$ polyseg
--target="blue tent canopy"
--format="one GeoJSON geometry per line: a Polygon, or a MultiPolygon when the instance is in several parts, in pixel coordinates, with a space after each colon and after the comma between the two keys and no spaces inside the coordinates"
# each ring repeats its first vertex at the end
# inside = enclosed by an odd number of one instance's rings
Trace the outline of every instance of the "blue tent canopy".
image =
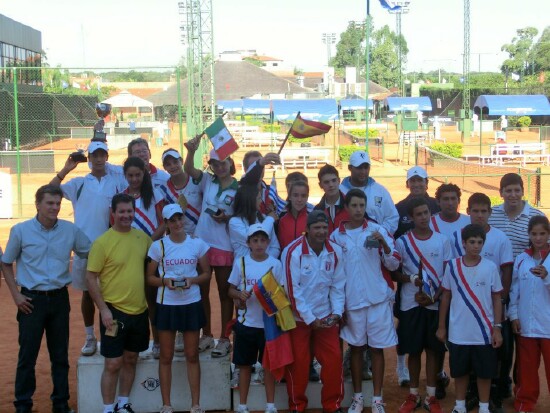
{"type": "Polygon", "coordinates": [[[550,105],[547,97],[543,95],[481,95],[476,100],[474,106],[474,111],[476,114],[483,113],[483,115],[493,115],[497,116],[504,115],[518,116],[527,115],[531,116],[538,115],[550,115],[550,105]]]}
{"type": "Polygon", "coordinates": [[[271,101],[266,99],[243,99],[243,114],[265,115],[269,115],[271,110],[271,101]]]}
{"type": "Polygon", "coordinates": [[[390,112],[405,111],[432,111],[432,105],[429,97],[425,96],[419,97],[389,97],[385,99],[385,104],[390,112]]]}
{"type": "Polygon", "coordinates": [[[294,119],[298,111],[300,111],[303,118],[311,120],[322,121],[333,120],[338,118],[338,107],[335,99],[294,99],[290,100],[272,100],[273,104],[273,110],[275,119],[282,121],[294,119]]]}
{"type": "Polygon", "coordinates": [[[242,98],[237,100],[218,100],[217,102],[217,106],[224,111],[235,113],[239,113],[238,114],[242,113],[243,107],[243,102],[242,98]]]}
{"type": "MultiPolygon", "coordinates": [[[[340,102],[339,101],[342,110],[364,110],[365,108],[365,100],[363,99],[341,99],[340,102]]],[[[368,109],[373,109],[373,101],[372,99],[368,99],[368,109]]]]}

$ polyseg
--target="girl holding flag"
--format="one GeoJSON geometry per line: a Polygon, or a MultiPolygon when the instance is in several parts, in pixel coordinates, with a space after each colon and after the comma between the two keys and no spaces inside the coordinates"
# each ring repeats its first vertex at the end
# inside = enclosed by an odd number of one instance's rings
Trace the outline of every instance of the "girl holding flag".
{"type": "MultiPolygon", "coordinates": [[[[234,161],[229,157],[221,159],[215,149],[211,150],[208,163],[213,173],[205,173],[194,167],[194,155],[200,143],[200,135],[186,143],[188,151],[184,165],[184,170],[191,178],[200,183],[203,199],[200,216],[196,227],[195,234],[209,244],[208,259],[215,274],[220,300],[222,332],[217,344],[211,353],[212,357],[225,357],[231,350],[231,343],[225,333],[225,328],[232,318],[233,312],[233,301],[228,294],[229,285],[228,280],[232,268],[234,256],[227,226],[229,220],[233,214],[235,196],[238,186],[237,180],[233,177],[236,171],[234,161]]],[[[203,299],[207,321],[199,345],[199,351],[214,347],[214,342],[211,330],[211,314],[209,297],[210,283],[201,286],[201,295],[203,299]]]]}

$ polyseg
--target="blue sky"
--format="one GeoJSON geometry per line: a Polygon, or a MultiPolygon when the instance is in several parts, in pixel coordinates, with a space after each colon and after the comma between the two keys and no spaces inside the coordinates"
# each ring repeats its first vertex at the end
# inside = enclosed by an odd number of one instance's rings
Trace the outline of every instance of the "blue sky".
{"type": "MultiPolygon", "coordinates": [[[[42,31],[44,48],[52,65],[60,64],[66,67],[102,67],[163,66],[175,64],[185,52],[180,42],[178,0],[58,0],[52,1],[30,0],[1,0],[0,13],[42,31]]],[[[215,52],[238,49],[256,49],[259,53],[282,58],[290,66],[310,70],[321,70],[327,59],[326,47],[321,40],[323,32],[340,34],[351,20],[363,20],[366,15],[366,0],[357,0],[213,0],[215,52]]],[[[439,67],[448,70],[461,71],[463,46],[463,0],[411,0],[410,12],[402,16],[402,31],[408,41],[409,56],[406,70],[435,70],[439,67]]],[[[518,28],[533,26],[542,31],[546,25],[550,25],[550,0],[471,0],[471,71],[477,71],[480,65],[482,71],[497,70],[506,55],[500,52],[501,45],[510,41],[518,28]]],[[[388,14],[380,5],[378,0],[371,0],[371,13],[376,28],[386,24],[395,30],[395,16],[388,14]]]]}

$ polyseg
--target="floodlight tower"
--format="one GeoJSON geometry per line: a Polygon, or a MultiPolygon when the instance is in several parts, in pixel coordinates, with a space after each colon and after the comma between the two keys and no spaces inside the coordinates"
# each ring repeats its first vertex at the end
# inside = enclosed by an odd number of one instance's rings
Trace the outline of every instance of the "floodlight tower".
{"type": "Polygon", "coordinates": [[[470,136],[470,118],[471,120],[470,111],[470,0],[464,0],[464,42],[463,65],[463,100],[462,107],[464,115],[463,120],[463,128],[462,139],[470,136]]]}
{"type": "Polygon", "coordinates": [[[336,40],[336,33],[322,33],[322,40],[325,45],[326,43],[327,49],[327,66],[330,66],[331,54],[331,45],[335,44],[336,40]]]}
{"type": "Polygon", "coordinates": [[[401,18],[402,14],[407,14],[411,10],[409,9],[410,1],[392,1],[392,6],[400,6],[400,8],[395,10],[389,10],[389,14],[395,14],[396,18],[396,34],[399,41],[398,44],[398,55],[399,73],[398,82],[400,91],[402,95],[404,95],[403,91],[402,68],[402,55],[401,34],[401,18]]]}
{"type": "Polygon", "coordinates": [[[186,116],[187,130],[188,137],[192,137],[202,132],[209,121],[215,119],[214,70],[214,44],[212,9],[212,0],[185,0],[178,3],[181,22],[180,26],[182,42],[186,48],[186,58],[188,86],[188,95],[186,116]]]}

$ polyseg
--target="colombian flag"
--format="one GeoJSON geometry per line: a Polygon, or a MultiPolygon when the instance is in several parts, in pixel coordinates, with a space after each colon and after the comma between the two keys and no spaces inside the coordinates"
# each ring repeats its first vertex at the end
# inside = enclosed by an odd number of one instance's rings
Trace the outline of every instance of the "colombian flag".
{"type": "Polygon", "coordinates": [[[321,122],[314,121],[303,119],[300,115],[300,113],[298,113],[293,123],[289,132],[293,137],[301,139],[323,134],[330,132],[331,126],[321,122]]]}
{"type": "Polygon", "coordinates": [[[263,366],[271,371],[276,380],[281,380],[284,373],[284,367],[294,362],[291,343],[289,335],[286,331],[295,328],[296,324],[290,307],[290,303],[286,295],[282,286],[278,283],[270,269],[253,287],[253,291],[263,309],[264,332],[266,341],[264,354],[262,362],[263,366]]]}

